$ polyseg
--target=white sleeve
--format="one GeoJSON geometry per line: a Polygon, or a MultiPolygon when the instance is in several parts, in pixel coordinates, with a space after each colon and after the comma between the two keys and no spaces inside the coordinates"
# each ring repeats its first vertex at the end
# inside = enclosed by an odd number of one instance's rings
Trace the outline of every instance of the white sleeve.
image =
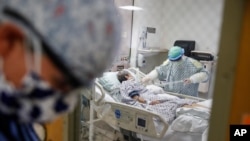
{"type": "Polygon", "coordinates": [[[200,83],[206,81],[208,78],[208,76],[206,72],[200,72],[198,73],[197,73],[191,76],[190,79],[192,82],[193,83],[200,83]]]}
{"type": "Polygon", "coordinates": [[[145,76],[147,77],[151,80],[153,80],[157,78],[158,78],[158,74],[156,70],[153,70],[148,74],[145,76]]]}

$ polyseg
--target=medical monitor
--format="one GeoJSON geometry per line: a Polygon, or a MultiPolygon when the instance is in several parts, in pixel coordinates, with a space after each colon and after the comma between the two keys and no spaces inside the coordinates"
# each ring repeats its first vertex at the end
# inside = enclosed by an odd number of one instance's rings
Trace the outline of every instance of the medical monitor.
{"type": "Polygon", "coordinates": [[[138,118],[137,121],[137,125],[142,127],[146,127],[146,120],[141,118],[138,118]]]}

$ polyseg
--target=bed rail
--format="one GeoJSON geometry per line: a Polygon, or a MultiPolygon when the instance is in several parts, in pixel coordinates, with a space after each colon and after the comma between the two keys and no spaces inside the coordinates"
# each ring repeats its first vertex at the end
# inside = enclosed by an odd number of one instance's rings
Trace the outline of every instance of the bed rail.
{"type": "Polygon", "coordinates": [[[201,101],[204,101],[208,99],[198,98],[200,97],[195,97],[187,95],[181,94],[170,92],[165,92],[165,93],[176,96],[181,98],[190,99],[201,101]]]}
{"type": "Polygon", "coordinates": [[[169,126],[169,124],[159,115],[144,109],[121,103],[111,102],[107,102],[104,104],[108,104],[112,106],[111,107],[112,111],[115,116],[117,123],[118,126],[124,129],[148,136],[155,138],[162,138],[165,134],[169,126]]]}
{"type": "Polygon", "coordinates": [[[94,84],[91,88],[85,88],[81,90],[81,95],[82,95],[89,100],[92,100],[96,106],[102,105],[101,104],[101,103],[105,97],[105,91],[101,84],[99,84],[96,80],[94,84]],[[101,95],[99,96],[96,95],[96,87],[101,91],[101,95]]]}
{"type": "Polygon", "coordinates": [[[96,90],[95,89],[97,88],[93,87],[92,90],[93,95],[94,93],[94,99],[93,97],[95,105],[99,106],[105,97],[105,93],[104,89],[101,84],[100,84],[96,81],[95,80],[95,85],[99,88],[101,92],[101,96],[98,98],[97,99],[95,92],[96,94],[96,90]]]}
{"type": "Polygon", "coordinates": [[[103,88],[96,80],[94,85],[93,85],[91,90],[89,91],[84,92],[86,93],[82,93],[84,96],[90,100],[90,106],[89,123],[89,141],[93,141],[94,133],[94,122],[97,121],[93,119],[95,119],[94,114],[94,107],[99,106],[103,103],[101,103],[105,97],[105,93],[103,88]],[[101,93],[101,96],[97,97],[96,96],[96,86],[100,89],[101,93]]]}

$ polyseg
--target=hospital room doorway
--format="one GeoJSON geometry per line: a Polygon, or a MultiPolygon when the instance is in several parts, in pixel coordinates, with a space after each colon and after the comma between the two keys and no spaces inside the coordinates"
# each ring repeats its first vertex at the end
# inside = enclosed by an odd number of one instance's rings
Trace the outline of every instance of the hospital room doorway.
{"type": "MultiPolygon", "coordinates": [[[[192,43],[193,53],[194,55],[189,57],[197,57],[197,52],[199,56],[198,60],[202,65],[210,74],[209,81],[200,85],[199,91],[200,97],[195,97],[194,99],[200,102],[203,101],[207,101],[209,107],[211,104],[211,99],[213,96],[213,85],[215,78],[217,60],[219,55],[220,34],[223,18],[224,0],[208,0],[186,1],[182,0],[178,1],[174,0],[160,0],[156,1],[150,0],[133,0],[133,2],[126,5],[118,6],[119,10],[125,13],[129,13],[125,19],[124,24],[131,22],[130,28],[126,28],[122,33],[122,37],[127,37],[129,32],[131,32],[131,38],[129,48],[131,52],[129,56],[131,58],[122,58],[124,60],[129,59],[129,67],[125,66],[120,67],[120,65],[108,70],[110,73],[106,72],[102,77],[98,78],[95,86],[87,91],[83,91],[83,96],[80,105],[75,113],[80,118],[77,126],[81,125],[80,130],[69,130],[75,137],[77,132],[81,141],[88,141],[91,137],[92,141],[119,140],[125,141],[138,140],[141,138],[151,141],[150,137],[141,136],[134,131],[139,129],[121,128],[113,125],[116,125],[117,119],[107,118],[105,114],[109,113],[110,107],[100,107],[99,101],[90,101],[93,100],[91,96],[97,93],[102,93],[103,89],[108,100],[119,100],[116,89],[117,78],[115,73],[113,73],[125,68],[134,71],[136,76],[144,75],[167,60],[168,51],[176,42],[176,44],[180,42],[186,44],[192,43]],[[138,68],[138,70],[133,70],[133,68],[138,68]],[[100,88],[100,91],[95,91],[100,88]]],[[[201,139],[203,135],[203,132],[207,131],[208,125],[207,120],[203,120],[205,126],[202,128],[202,132],[197,133],[188,137],[195,141],[201,139]]],[[[141,127],[147,125],[144,119],[137,115],[138,116],[131,117],[133,121],[137,121],[137,126],[146,132],[149,128],[141,127]]],[[[167,138],[171,136],[184,138],[188,135],[186,134],[181,135],[167,127],[169,135],[167,138]]],[[[125,113],[115,109],[111,109],[117,111],[113,113],[113,117],[115,116],[119,117],[125,113]]],[[[133,114],[132,110],[125,115],[133,114]]],[[[201,112],[207,115],[206,110],[201,112]]],[[[127,126],[131,124],[128,119],[127,126]]],[[[181,93],[178,97],[183,98],[181,93]]],[[[156,134],[151,136],[156,137],[156,134]]],[[[73,122],[72,123],[77,124],[77,122],[73,122]]],[[[121,45],[124,46],[125,42],[121,45]]],[[[118,56],[118,62],[120,60],[118,56]]],[[[186,98],[192,98],[187,96],[186,98]]]]}
{"type": "MultiPolygon", "coordinates": [[[[146,71],[160,64],[157,60],[166,60],[166,52],[160,49],[172,46],[176,40],[182,39],[189,40],[195,39],[198,51],[211,52],[218,60],[214,61],[213,76],[210,80],[209,90],[205,92],[208,95],[202,95],[202,98],[215,98],[213,105],[210,132],[204,132],[194,137],[196,139],[199,137],[206,136],[201,140],[205,140],[209,133],[209,141],[226,141],[228,126],[228,122],[235,123],[239,122],[243,113],[249,113],[249,104],[247,104],[247,98],[249,99],[247,88],[247,84],[249,84],[246,80],[249,72],[248,63],[243,61],[244,65],[237,61],[249,59],[243,57],[249,56],[249,51],[246,47],[250,44],[248,40],[249,36],[249,16],[249,2],[247,3],[248,7],[248,11],[243,10],[246,1],[242,0],[237,1],[231,0],[212,0],[184,1],[164,0],[160,1],[146,0],[135,0],[131,6],[141,9],[133,11],[131,32],[131,45],[130,66],[136,65],[138,51],[136,47],[138,43],[142,27],[154,28],[155,32],[151,30],[147,34],[146,44],[151,48],[145,48],[140,50],[149,66],[148,68],[139,68],[146,71]],[[242,30],[242,18],[245,12],[244,27],[242,30]],[[243,91],[238,89],[245,89],[244,94],[238,94],[243,91]],[[154,50],[155,52],[148,53],[147,50],[154,50]],[[241,108],[245,110],[238,111],[237,108],[241,108]],[[236,66],[240,65],[236,73],[236,66]],[[239,85],[242,81],[246,85],[239,85]],[[245,101],[240,98],[244,95],[245,101]],[[200,10],[200,14],[196,12],[200,10]],[[241,41],[241,36],[244,39],[241,41]],[[237,114],[237,117],[232,116],[237,114]],[[234,34],[228,34],[229,32],[234,34]],[[230,109],[232,106],[232,112],[230,109]]],[[[117,141],[129,141],[140,140],[141,137],[134,132],[117,128],[112,126],[112,120],[108,123],[104,116],[107,111],[102,110],[109,107],[100,107],[94,104],[99,102],[90,101],[94,90],[90,89],[82,92],[84,92],[84,97],[79,101],[79,105],[73,114],[67,118],[67,130],[69,134],[63,139],[66,141],[89,141],[89,135],[92,136],[93,141],[108,141],[112,140],[117,141]],[[95,118],[92,122],[90,119],[92,114],[95,118]],[[93,109],[89,108],[92,104],[93,109]],[[89,125],[94,122],[93,126],[89,125]]],[[[144,125],[144,120],[136,118],[138,123],[140,120],[140,125],[144,125]]],[[[115,116],[119,117],[120,113],[116,111],[115,116]]],[[[148,141],[153,141],[149,139],[148,141]]]]}
{"type": "Polygon", "coordinates": [[[222,32],[220,49],[221,51],[220,60],[218,64],[218,68],[216,76],[214,96],[214,101],[210,123],[209,141],[230,141],[230,125],[250,125],[250,106],[249,102],[250,98],[250,87],[249,83],[250,73],[250,61],[249,63],[250,49],[249,47],[250,43],[250,0],[240,0],[238,1],[230,0],[225,1],[224,22],[222,32]],[[232,33],[234,34],[227,34],[232,33]]]}

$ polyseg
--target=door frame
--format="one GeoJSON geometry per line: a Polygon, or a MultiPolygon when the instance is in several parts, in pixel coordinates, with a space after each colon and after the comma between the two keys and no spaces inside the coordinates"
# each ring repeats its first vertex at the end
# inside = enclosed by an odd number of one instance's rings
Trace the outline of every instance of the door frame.
{"type": "Polygon", "coordinates": [[[240,55],[240,51],[242,34],[243,16],[244,18],[246,0],[225,0],[224,5],[223,21],[222,24],[219,54],[218,64],[215,81],[214,85],[215,85],[214,89],[212,111],[210,121],[210,127],[209,132],[208,141],[225,141],[229,139],[228,137],[229,123],[231,112],[231,106],[233,102],[233,97],[236,84],[237,69],[239,62],[238,62],[240,55]]]}
{"type": "MultiPolygon", "coordinates": [[[[225,0],[224,5],[224,9],[222,26],[221,31],[219,55],[218,63],[216,72],[216,76],[214,85],[215,85],[214,89],[212,111],[210,121],[210,125],[208,141],[225,141],[227,138],[227,132],[228,130],[231,111],[230,106],[231,108],[232,101],[235,85],[235,79],[237,69],[236,69],[239,52],[239,48],[241,44],[242,30],[243,20],[246,0],[225,0]]],[[[71,128],[68,132],[68,139],[72,141],[77,141],[77,138],[74,138],[80,133],[73,131],[77,128],[72,128],[72,124],[75,126],[79,126],[79,123],[74,121],[77,121],[77,116],[79,119],[79,108],[74,113],[69,116],[69,123],[71,128]]]]}

